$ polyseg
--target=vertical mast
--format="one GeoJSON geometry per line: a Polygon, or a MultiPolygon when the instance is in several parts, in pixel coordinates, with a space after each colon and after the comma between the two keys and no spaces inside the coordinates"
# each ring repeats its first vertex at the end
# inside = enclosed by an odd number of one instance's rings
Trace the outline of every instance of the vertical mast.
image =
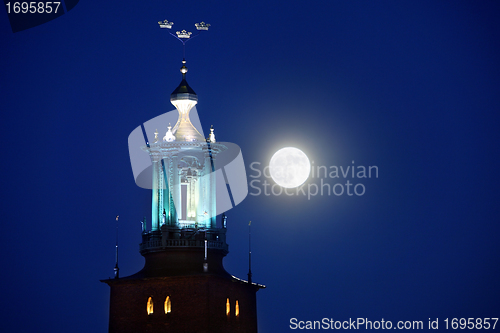
{"type": "Polygon", "coordinates": [[[119,274],[118,257],[118,223],[119,215],[117,215],[116,218],[116,242],[115,246],[116,250],[116,260],[114,270],[115,279],[117,279],[119,278],[119,274]]]}
{"type": "Polygon", "coordinates": [[[249,225],[249,264],[248,281],[250,283],[252,283],[252,279],[251,264],[251,222],[250,220],[248,227],[249,225]]]}

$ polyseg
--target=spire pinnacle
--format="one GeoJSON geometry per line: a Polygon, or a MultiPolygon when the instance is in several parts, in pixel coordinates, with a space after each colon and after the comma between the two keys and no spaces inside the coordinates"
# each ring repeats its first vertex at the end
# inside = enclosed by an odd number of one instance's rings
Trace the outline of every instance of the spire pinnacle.
{"type": "Polygon", "coordinates": [[[215,143],[216,141],[214,131],[213,125],[211,125],[210,132],[208,140],[212,143],[215,143]]]}

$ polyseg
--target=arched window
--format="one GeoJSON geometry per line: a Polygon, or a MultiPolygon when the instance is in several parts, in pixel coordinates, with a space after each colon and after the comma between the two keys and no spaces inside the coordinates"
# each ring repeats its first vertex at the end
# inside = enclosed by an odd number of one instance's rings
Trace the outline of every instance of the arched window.
{"type": "Polygon", "coordinates": [[[152,297],[150,297],[148,298],[147,307],[147,311],[148,315],[151,315],[153,312],[153,302],[152,297]]]}
{"type": "Polygon", "coordinates": [[[230,305],[229,298],[227,298],[226,307],[226,315],[228,315],[229,317],[230,311],[230,305]]]}
{"type": "Polygon", "coordinates": [[[239,317],[239,305],[238,300],[236,300],[235,309],[235,316],[238,317],[239,317]]]}
{"type": "Polygon", "coordinates": [[[171,301],[169,296],[167,296],[164,304],[164,308],[165,314],[170,313],[171,311],[171,301]]]}

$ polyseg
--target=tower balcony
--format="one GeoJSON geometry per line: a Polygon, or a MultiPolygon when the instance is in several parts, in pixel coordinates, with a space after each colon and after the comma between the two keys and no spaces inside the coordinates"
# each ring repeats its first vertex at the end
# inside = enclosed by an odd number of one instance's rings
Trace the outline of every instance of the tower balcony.
{"type": "MultiPolygon", "coordinates": [[[[170,248],[195,248],[204,249],[205,245],[205,240],[172,239],[164,239],[166,240],[158,239],[150,239],[140,244],[140,250],[141,254],[149,252],[164,251],[170,248]]],[[[227,253],[228,251],[228,246],[226,242],[220,241],[207,240],[207,248],[210,250],[221,250],[227,253]]]]}
{"type": "Polygon", "coordinates": [[[160,230],[145,232],[142,235],[142,242],[140,245],[140,252],[145,258],[145,265],[143,269],[132,277],[141,277],[139,278],[208,274],[230,277],[230,274],[225,271],[222,261],[228,252],[228,246],[226,242],[226,228],[181,228],[177,226],[172,226],[162,225],[160,230]]]}
{"type": "Polygon", "coordinates": [[[206,245],[208,251],[218,250],[225,256],[228,252],[228,245],[226,242],[226,228],[213,228],[207,229],[170,227],[163,225],[159,231],[151,231],[142,234],[142,242],[140,245],[140,253],[143,255],[152,252],[159,252],[173,250],[191,249],[203,251],[206,245]]]}

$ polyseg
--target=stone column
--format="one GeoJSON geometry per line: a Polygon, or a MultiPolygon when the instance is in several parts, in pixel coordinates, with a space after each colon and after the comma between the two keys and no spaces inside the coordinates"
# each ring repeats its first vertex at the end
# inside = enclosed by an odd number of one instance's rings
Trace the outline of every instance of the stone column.
{"type": "Polygon", "coordinates": [[[178,166],[178,156],[173,154],[172,159],[173,168],[172,175],[172,187],[173,191],[172,195],[173,197],[174,205],[176,212],[176,219],[182,218],[181,217],[181,190],[180,186],[181,186],[179,171],[178,166]]]}
{"type": "Polygon", "coordinates": [[[209,154],[208,149],[205,153],[204,175],[203,180],[203,206],[204,206],[203,210],[209,214],[205,216],[205,223],[207,227],[210,227],[210,223],[206,220],[210,218],[211,212],[211,183],[212,176],[211,169],[211,163],[209,154]]]}
{"type": "MultiPolygon", "coordinates": [[[[212,172],[212,167],[210,167],[211,174],[210,175],[210,217],[211,215],[210,222],[210,228],[215,228],[216,226],[216,175],[215,171],[213,171],[212,172]]],[[[215,154],[212,153],[212,162],[215,170],[215,154]]]]}
{"type": "Polygon", "coordinates": [[[155,153],[151,153],[152,163],[152,221],[152,231],[158,230],[159,224],[159,193],[161,189],[159,185],[159,169],[160,161],[158,153],[154,152],[155,153]]]}
{"type": "Polygon", "coordinates": [[[171,215],[172,217],[171,204],[171,197],[170,193],[171,189],[171,157],[167,157],[163,159],[164,171],[165,185],[163,193],[164,193],[164,208],[166,212],[166,223],[169,227],[170,226],[172,225],[171,220],[172,220],[171,215]]]}

